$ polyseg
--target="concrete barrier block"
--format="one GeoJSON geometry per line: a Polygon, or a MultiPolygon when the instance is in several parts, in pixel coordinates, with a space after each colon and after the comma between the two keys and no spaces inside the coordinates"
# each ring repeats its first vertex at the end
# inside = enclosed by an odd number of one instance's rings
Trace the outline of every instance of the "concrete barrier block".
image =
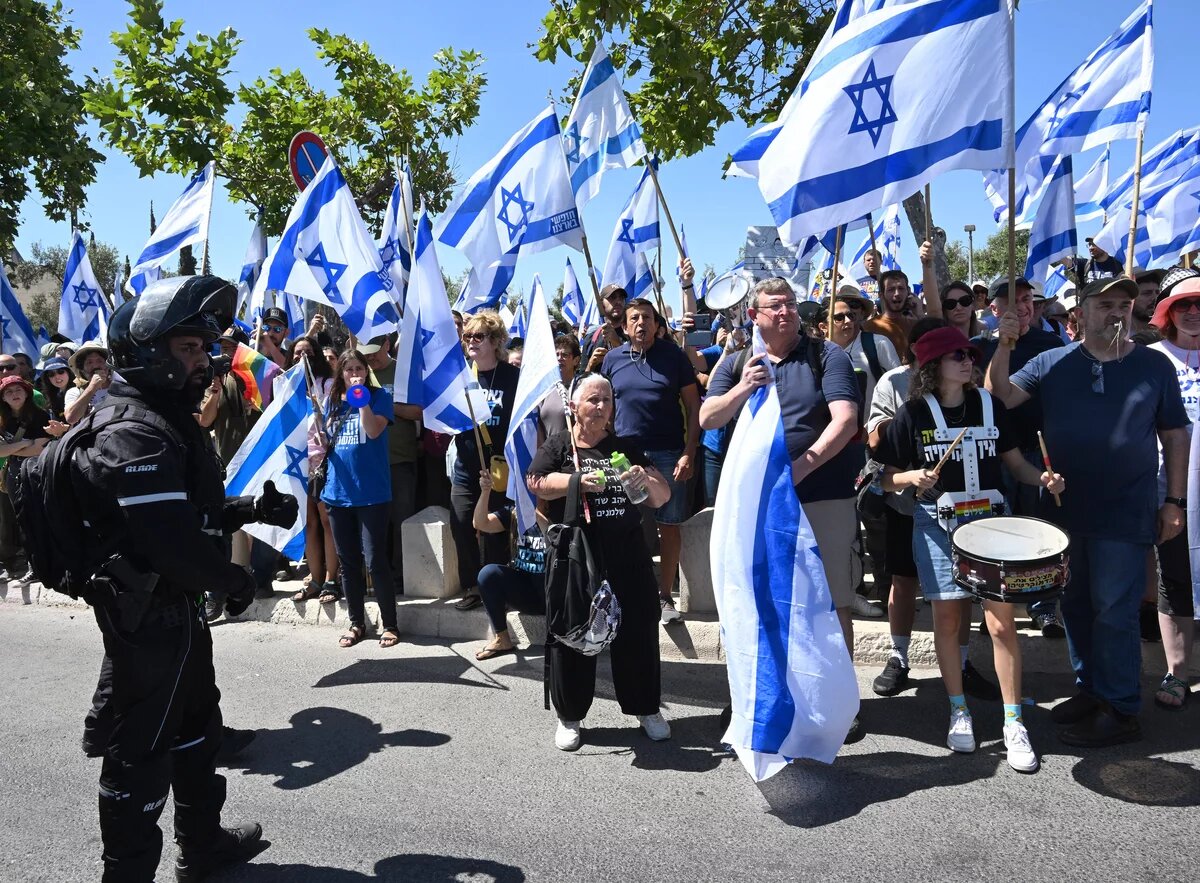
{"type": "Polygon", "coordinates": [[[512,611],[507,616],[509,634],[516,646],[522,649],[545,644],[546,636],[546,620],[545,616],[530,614],[524,614],[512,611]]]}
{"type": "Polygon", "coordinates": [[[709,614],[716,612],[716,607],[710,561],[710,537],[714,510],[707,507],[680,525],[682,545],[680,559],[680,612],[709,614]]]}
{"type": "Polygon", "coordinates": [[[448,511],[442,507],[428,507],[403,522],[401,529],[405,578],[405,595],[410,598],[442,598],[451,596],[461,591],[454,544],[450,527],[448,511]]]}

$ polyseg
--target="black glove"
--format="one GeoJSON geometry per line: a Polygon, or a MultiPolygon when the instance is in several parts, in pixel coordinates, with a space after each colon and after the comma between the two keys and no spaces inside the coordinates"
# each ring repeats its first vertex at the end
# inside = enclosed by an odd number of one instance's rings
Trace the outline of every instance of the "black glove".
{"type": "Polygon", "coordinates": [[[278,527],[289,528],[293,526],[298,516],[298,502],[294,496],[280,493],[272,481],[265,481],[263,488],[263,493],[254,501],[254,513],[256,521],[278,527]]]}
{"type": "Polygon", "coordinates": [[[256,581],[248,568],[243,569],[239,568],[237,572],[242,578],[229,587],[226,597],[225,606],[226,613],[231,616],[237,616],[244,612],[253,603],[257,586],[256,581]]]}

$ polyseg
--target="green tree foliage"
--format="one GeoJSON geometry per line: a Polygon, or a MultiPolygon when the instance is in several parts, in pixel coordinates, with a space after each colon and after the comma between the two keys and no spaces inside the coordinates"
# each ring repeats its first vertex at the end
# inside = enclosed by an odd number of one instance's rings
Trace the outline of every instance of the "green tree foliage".
{"type": "MultiPolygon", "coordinates": [[[[982,248],[976,247],[974,254],[974,277],[990,282],[995,277],[1008,273],[1008,239],[1007,228],[1002,228],[988,237],[982,248]]],[[[951,280],[975,281],[968,278],[968,247],[966,242],[956,241],[946,246],[946,255],[949,271],[949,276],[951,280]]],[[[1016,235],[1016,266],[1018,275],[1023,273],[1027,260],[1030,234],[1029,230],[1017,230],[1016,235]]],[[[1045,280],[1034,280],[1040,282],[1045,280]]]]}
{"type": "MultiPolygon", "coordinates": [[[[48,276],[56,283],[54,291],[34,295],[25,312],[35,331],[42,325],[51,333],[57,331],[61,287],[63,283],[69,248],[60,245],[47,246],[40,242],[34,242],[30,249],[30,257],[13,268],[12,281],[23,288],[30,288],[48,276]]],[[[116,271],[121,265],[121,259],[115,247],[106,243],[93,241],[88,246],[88,256],[97,280],[111,298],[111,285],[116,271]]]]}
{"type": "MultiPolygon", "coordinates": [[[[586,64],[598,34],[605,38],[615,67],[622,72],[632,109],[641,124],[648,146],[666,159],[691,155],[713,144],[719,126],[738,118],[749,126],[775,118],[793,90],[826,27],[826,17],[837,5],[831,0],[565,0],[552,0],[534,53],[539,60],[554,61],[560,53],[586,64]]],[[[578,85],[578,77],[570,86],[570,102],[578,85]]]]}
{"type": "Polygon", "coordinates": [[[325,138],[365,213],[376,214],[385,208],[395,158],[405,154],[411,156],[415,188],[435,211],[445,206],[454,180],[446,141],[460,135],[476,118],[486,77],[480,71],[483,56],[473,51],[439,50],[426,82],[418,88],[410,74],[377,58],[368,45],[316,27],[308,31],[320,59],[333,70],[339,89],[332,95],[314,87],[300,71],[275,69],[247,84],[231,85],[231,68],[241,41],[230,27],[215,36],[185,37],[183,20],[164,21],[161,0],[131,0],[127,29],[112,36],[118,54],[111,76],[89,79],[86,110],[98,119],[105,141],[131,158],[143,176],[162,171],[190,175],[210,160],[216,160],[217,173],[227,179],[229,195],[261,217],[267,234],[279,234],[297,194],[287,164],[288,145],[297,131],[308,128],[325,138]],[[239,121],[232,121],[236,98],[239,121]]]}
{"type": "Polygon", "coordinates": [[[81,33],[66,22],[61,3],[48,4],[34,0],[6,0],[0,7],[0,202],[0,251],[7,253],[17,234],[20,206],[29,193],[31,177],[48,217],[62,221],[84,205],[86,187],[95,180],[95,167],[104,157],[89,147],[84,132],[84,105],[82,91],[66,62],[66,53],[78,47],[81,33]]]}

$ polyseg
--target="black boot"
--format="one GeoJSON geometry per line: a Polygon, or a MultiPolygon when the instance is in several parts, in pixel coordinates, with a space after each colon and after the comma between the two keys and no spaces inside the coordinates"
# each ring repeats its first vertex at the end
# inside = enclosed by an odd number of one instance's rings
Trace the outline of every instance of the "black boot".
{"type": "Polygon", "coordinates": [[[206,848],[182,852],[176,861],[176,878],[179,883],[194,883],[205,879],[218,869],[250,860],[261,851],[262,829],[257,823],[247,823],[233,828],[221,828],[216,840],[206,848]]]}

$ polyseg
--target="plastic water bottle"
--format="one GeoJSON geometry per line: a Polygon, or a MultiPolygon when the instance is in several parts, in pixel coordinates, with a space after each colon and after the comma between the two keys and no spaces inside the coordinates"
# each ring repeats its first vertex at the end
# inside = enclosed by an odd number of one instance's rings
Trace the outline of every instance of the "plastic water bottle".
{"type": "Polygon", "coordinates": [[[635,505],[639,505],[647,499],[649,494],[648,487],[644,484],[638,484],[629,473],[632,465],[626,455],[620,452],[615,452],[611,455],[610,462],[613,468],[618,472],[621,483],[628,498],[635,505]]]}

